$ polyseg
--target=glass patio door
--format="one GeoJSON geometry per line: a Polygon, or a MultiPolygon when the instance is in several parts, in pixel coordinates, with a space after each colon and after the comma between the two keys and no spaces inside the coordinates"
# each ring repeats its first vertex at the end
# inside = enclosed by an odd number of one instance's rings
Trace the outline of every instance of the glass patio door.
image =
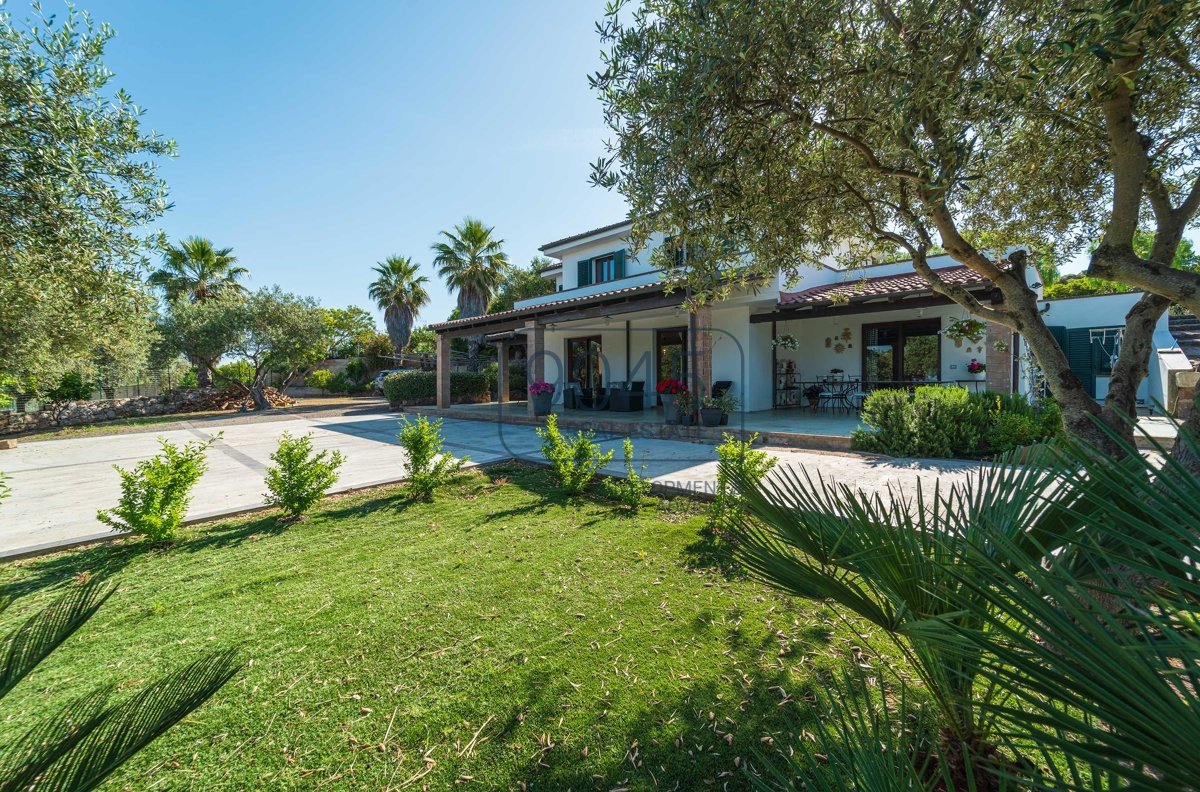
{"type": "Polygon", "coordinates": [[[940,319],[921,321],[868,325],[864,325],[863,364],[864,383],[874,384],[935,382],[940,380],[940,319]]]}
{"type": "Polygon", "coordinates": [[[600,336],[567,339],[568,381],[579,385],[582,392],[589,396],[603,388],[603,356],[600,336]]]}
{"type": "Polygon", "coordinates": [[[678,328],[660,329],[655,331],[655,360],[657,379],[654,385],[664,379],[677,379],[687,383],[688,379],[687,358],[687,328],[678,328]]]}

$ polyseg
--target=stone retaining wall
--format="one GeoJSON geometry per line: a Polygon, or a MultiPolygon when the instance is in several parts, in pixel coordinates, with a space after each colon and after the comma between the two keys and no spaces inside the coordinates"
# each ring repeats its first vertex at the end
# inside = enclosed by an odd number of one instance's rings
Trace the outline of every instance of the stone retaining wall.
{"type": "Polygon", "coordinates": [[[159,396],[151,396],[123,399],[61,403],[39,412],[25,413],[0,413],[0,435],[49,430],[67,426],[88,425],[117,419],[161,415],[192,411],[211,394],[220,389],[170,391],[159,396]]]}

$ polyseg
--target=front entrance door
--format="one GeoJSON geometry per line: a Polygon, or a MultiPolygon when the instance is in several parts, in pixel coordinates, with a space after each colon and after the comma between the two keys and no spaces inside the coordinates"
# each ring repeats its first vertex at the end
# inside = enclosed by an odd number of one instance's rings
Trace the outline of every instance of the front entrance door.
{"type": "MultiPolygon", "coordinates": [[[[688,380],[687,353],[687,340],[688,332],[686,327],[659,329],[655,331],[655,362],[657,378],[655,384],[664,379],[678,379],[687,384],[688,380]]],[[[656,402],[661,404],[661,398],[656,402]]]]}

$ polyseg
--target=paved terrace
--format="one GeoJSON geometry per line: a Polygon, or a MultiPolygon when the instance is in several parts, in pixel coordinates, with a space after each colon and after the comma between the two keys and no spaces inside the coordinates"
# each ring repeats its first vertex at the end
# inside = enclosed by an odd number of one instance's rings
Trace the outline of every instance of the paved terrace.
{"type": "MultiPolygon", "coordinates": [[[[382,406],[355,409],[356,414],[334,411],[296,415],[277,410],[268,414],[193,420],[170,424],[156,431],[41,441],[22,441],[16,449],[0,451],[0,468],[11,475],[12,497],[0,504],[0,557],[114,535],[95,519],[96,510],[113,506],[119,497],[119,478],[112,465],[129,467],[157,452],[159,436],[180,443],[224,433],[209,455],[209,470],[197,486],[188,519],[198,521],[263,506],[263,473],[282,431],[298,434],[312,432],[317,449],[339,449],[347,456],[338,487],[348,489],[394,482],[402,477],[404,455],[395,440],[397,415],[382,406]]],[[[873,492],[885,489],[889,483],[964,479],[976,463],[948,461],[895,460],[845,453],[832,453],[769,447],[783,464],[819,467],[821,473],[873,492]]],[[[499,421],[446,419],[444,429],[448,451],[482,463],[511,459],[540,460],[539,445],[533,426],[508,424],[499,421]]],[[[716,459],[711,442],[702,444],[669,439],[645,438],[635,440],[638,459],[657,483],[685,490],[711,491],[715,481],[716,459]]],[[[609,472],[622,473],[620,444],[627,432],[599,432],[600,444],[616,451],[609,472]]]]}

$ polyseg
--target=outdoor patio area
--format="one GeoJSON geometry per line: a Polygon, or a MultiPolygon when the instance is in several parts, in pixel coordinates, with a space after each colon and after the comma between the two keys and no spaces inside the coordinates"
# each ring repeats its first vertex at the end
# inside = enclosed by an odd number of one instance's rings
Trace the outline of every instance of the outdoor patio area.
{"type": "MultiPolygon", "coordinates": [[[[564,408],[554,404],[554,412],[563,428],[590,428],[600,433],[621,434],[637,437],[652,437],[719,443],[723,433],[730,432],[744,437],[757,432],[765,443],[790,447],[832,450],[850,450],[850,433],[860,424],[857,414],[833,411],[769,410],[731,414],[727,425],[712,427],[672,425],[664,422],[662,407],[630,412],[564,408]]],[[[448,408],[410,407],[407,411],[454,418],[482,420],[501,420],[507,423],[541,423],[542,419],[529,418],[525,400],[502,403],[457,404],[448,408]]]]}

